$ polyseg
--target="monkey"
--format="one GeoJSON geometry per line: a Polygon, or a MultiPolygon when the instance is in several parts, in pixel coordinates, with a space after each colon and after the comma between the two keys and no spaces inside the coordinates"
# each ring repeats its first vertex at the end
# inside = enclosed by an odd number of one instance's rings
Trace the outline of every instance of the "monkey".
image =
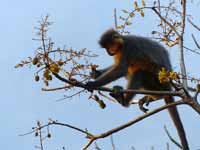
{"type": "MultiPolygon", "coordinates": [[[[173,90],[170,84],[161,84],[158,78],[158,74],[162,67],[168,70],[172,70],[171,61],[170,63],[169,55],[166,49],[162,45],[155,41],[149,38],[140,36],[132,35],[122,35],[117,31],[113,29],[109,29],[100,36],[99,45],[106,50],[109,55],[114,57],[114,64],[104,69],[100,70],[92,70],[91,75],[95,80],[87,82],[87,87],[96,87],[103,86],[122,77],[126,78],[128,82],[127,89],[143,89],[157,91],[165,90],[169,91],[173,90]]],[[[177,130],[181,143],[183,150],[189,150],[189,146],[186,138],[186,134],[181,120],[178,111],[175,106],[168,109],[170,115],[177,130]]],[[[129,92],[131,93],[120,93],[121,95],[113,93],[110,93],[121,105],[127,107],[130,105],[131,101],[136,94],[129,92]]],[[[173,96],[163,96],[166,104],[174,102],[173,96]]],[[[144,97],[147,98],[147,96],[144,97]]]]}

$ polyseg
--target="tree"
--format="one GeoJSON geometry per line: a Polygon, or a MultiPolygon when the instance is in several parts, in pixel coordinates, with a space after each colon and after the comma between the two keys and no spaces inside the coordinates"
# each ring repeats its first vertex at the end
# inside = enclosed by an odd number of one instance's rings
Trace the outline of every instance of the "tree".
{"type": "MultiPolygon", "coordinates": [[[[163,71],[159,77],[163,81],[170,82],[176,90],[172,92],[166,91],[160,92],[154,91],[134,90],[128,91],[143,94],[164,94],[173,95],[179,97],[179,100],[171,104],[159,107],[124,124],[101,134],[95,135],[90,132],[71,125],[58,122],[54,120],[49,120],[48,124],[42,125],[39,121],[36,127],[29,133],[33,133],[40,138],[40,148],[43,149],[43,139],[41,130],[52,125],[59,125],[68,127],[87,135],[86,136],[89,140],[83,149],[87,149],[92,143],[98,139],[109,136],[141,120],[172,106],[179,105],[188,105],[200,115],[200,106],[198,100],[198,96],[200,87],[198,78],[187,76],[184,58],[184,48],[199,55],[198,50],[191,49],[184,45],[184,37],[186,20],[195,28],[200,31],[199,27],[192,21],[191,16],[186,14],[186,0],[183,0],[179,2],[171,1],[167,4],[162,4],[159,0],[147,5],[144,0],[140,4],[135,0],[133,10],[122,10],[123,16],[119,16],[119,20],[115,17],[115,27],[123,34],[129,34],[126,28],[132,25],[132,21],[129,20],[139,14],[143,19],[146,13],[150,13],[157,16],[158,20],[157,24],[158,30],[152,31],[153,37],[170,47],[177,46],[179,47],[180,57],[179,55],[181,69],[180,73],[174,72],[163,71]],[[187,81],[193,82],[192,87],[189,87],[187,81]],[[120,21],[121,25],[118,25],[118,21],[120,21]]],[[[91,89],[98,92],[92,92],[84,83],[90,79],[88,73],[91,69],[95,69],[99,66],[90,62],[91,58],[97,56],[84,49],[78,50],[56,47],[52,39],[47,35],[48,29],[51,24],[49,21],[49,16],[45,16],[40,22],[38,28],[37,37],[33,40],[39,41],[40,44],[35,52],[34,56],[16,65],[16,68],[26,65],[33,65],[37,67],[37,71],[35,73],[35,81],[39,81],[42,80],[46,86],[46,87],[41,90],[48,91],[64,90],[68,91],[76,89],[76,93],[70,96],[63,98],[67,98],[75,96],[81,93],[89,94],[89,99],[91,99],[98,103],[101,108],[105,108],[106,106],[102,98],[112,100],[105,94],[109,92],[113,92],[113,88],[101,87],[91,89]],[[53,82],[55,81],[58,87],[48,88],[49,82],[53,82]]],[[[200,48],[198,41],[192,33],[192,38],[197,49],[200,48]]],[[[178,145],[175,140],[171,139],[178,147],[178,145]]],[[[46,137],[52,137],[49,132],[46,137]]],[[[132,103],[137,104],[138,102],[132,103]]],[[[128,92],[124,90],[123,92],[128,92]]],[[[117,16],[116,12],[115,16],[117,16]]]]}

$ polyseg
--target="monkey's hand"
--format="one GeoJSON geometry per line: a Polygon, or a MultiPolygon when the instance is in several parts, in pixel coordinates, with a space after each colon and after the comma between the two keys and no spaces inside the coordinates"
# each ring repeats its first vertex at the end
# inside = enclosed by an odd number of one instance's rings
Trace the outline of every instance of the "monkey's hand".
{"type": "Polygon", "coordinates": [[[88,81],[86,84],[87,87],[91,88],[98,87],[97,83],[94,81],[88,81]]]}
{"type": "Polygon", "coordinates": [[[123,87],[119,86],[114,86],[113,88],[113,92],[109,93],[109,95],[116,99],[120,104],[126,107],[129,105],[127,104],[126,104],[125,100],[124,93],[122,93],[123,89],[123,87]]]}
{"type": "Polygon", "coordinates": [[[96,83],[93,81],[88,81],[85,85],[88,91],[93,92],[93,88],[97,87],[96,83]]]}
{"type": "Polygon", "coordinates": [[[100,70],[92,69],[92,71],[90,73],[91,78],[94,79],[98,78],[102,73],[100,70]]]}

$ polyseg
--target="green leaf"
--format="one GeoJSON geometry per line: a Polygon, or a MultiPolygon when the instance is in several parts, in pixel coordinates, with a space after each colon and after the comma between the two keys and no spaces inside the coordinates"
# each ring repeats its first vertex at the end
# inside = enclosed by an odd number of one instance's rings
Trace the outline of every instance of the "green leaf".
{"type": "Polygon", "coordinates": [[[122,12],[127,13],[129,13],[127,10],[123,9],[122,12]]]}
{"type": "Polygon", "coordinates": [[[128,26],[132,25],[132,23],[127,21],[126,24],[128,26]]]}

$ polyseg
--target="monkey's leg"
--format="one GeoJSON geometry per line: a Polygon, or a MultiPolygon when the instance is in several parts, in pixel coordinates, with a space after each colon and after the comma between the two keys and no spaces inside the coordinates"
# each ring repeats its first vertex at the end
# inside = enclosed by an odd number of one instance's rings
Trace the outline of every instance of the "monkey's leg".
{"type": "MultiPolygon", "coordinates": [[[[186,136],[182,122],[179,115],[178,111],[176,107],[171,107],[169,108],[168,109],[169,113],[177,130],[179,137],[181,141],[181,144],[183,148],[183,150],[189,150],[188,142],[187,141],[186,136]]],[[[153,97],[145,96],[141,99],[142,101],[143,102],[139,101],[139,106],[141,110],[144,110],[144,113],[147,109],[143,107],[143,103],[144,104],[149,101],[151,102],[153,101],[160,100],[158,99],[164,98],[164,99],[167,105],[168,104],[174,102],[174,98],[171,96],[153,97]]]]}
{"type": "MultiPolygon", "coordinates": [[[[168,108],[169,113],[173,121],[178,133],[179,137],[180,138],[183,149],[184,150],[189,150],[189,147],[187,141],[186,136],[181,120],[178,112],[176,107],[172,107],[168,108]]],[[[144,76],[145,89],[158,91],[161,90],[166,90],[170,91],[171,89],[169,85],[164,85],[159,82],[158,77],[157,75],[149,73],[145,73],[144,76]]],[[[164,99],[167,105],[168,104],[174,102],[174,100],[172,96],[164,96],[164,99]]]]}
{"type": "MultiPolygon", "coordinates": [[[[187,141],[185,131],[181,120],[177,109],[176,107],[172,107],[168,108],[169,113],[173,121],[175,126],[176,126],[179,137],[181,141],[181,144],[183,148],[183,150],[189,150],[188,142],[187,141]]],[[[165,96],[165,99],[164,97],[166,104],[168,104],[174,102],[174,98],[171,96],[165,96]]]]}
{"type": "MultiPolygon", "coordinates": [[[[144,87],[143,85],[143,81],[142,77],[143,77],[141,73],[143,72],[139,71],[133,74],[129,74],[127,77],[128,84],[127,85],[127,89],[140,89],[144,87]]],[[[128,107],[131,103],[131,101],[135,95],[135,93],[133,92],[127,92],[129,93],[124,93],[123,96],[123,98],[117,99],[119,103],[126,107],[128,107]]]]}

